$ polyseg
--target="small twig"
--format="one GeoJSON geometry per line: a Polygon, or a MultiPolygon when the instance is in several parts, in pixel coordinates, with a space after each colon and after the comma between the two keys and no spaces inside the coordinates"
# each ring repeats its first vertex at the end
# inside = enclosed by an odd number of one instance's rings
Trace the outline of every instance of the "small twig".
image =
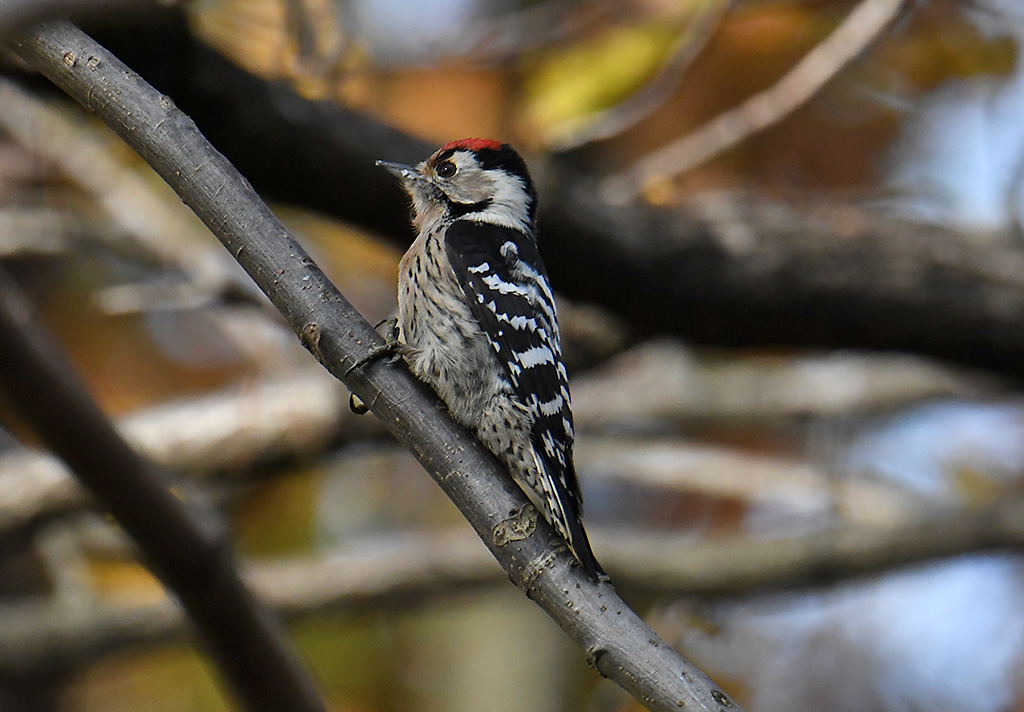
{"type": "Polygon", "coordinates": [[[73,242],[89,232],[95,225],[78,211],[62,208],[28,205],[0,207],[0,259],[24,255],[54,255],[67,254],[73,242]]]}
{"type": "Polygon", "coordinates": [[[948,398],[975,398],[998,390],[999,381],[912,355],[845,351],[804,353],[781,358],[756,354],[701,356],[676,339],[650,339],[604,362],[599,368],[580,374],[573,382],[573,410],[581,431],[601,429],[624,421],[715,422],[732,424],[753,422],[773,426],[795,419],[847,417],[890,411],[929,399],[948,398]]]}
{"type": "Polygon", "coordinates": [[[990,505],[960,512],[943,509],[908,519],[895,526],[853,525],[821,529],[799,537],[766,538],[732,537],[723,539],[703,538],[698,546],[688,546],[679,536],[619,538],[608,543],[602,559],[607,563],[624,558],[629,562],[622,572],[622,582],[643,586],[646,590],[709,596],[742,595],[761,590],[825,584],[883,572],[901,566],[938,558],[1001,549],[1024,551],[1024,498],[1007,497],[990,505]]]}
{"type": "Polygon", "coordinates": [[[577,470],[591,482],[618,483],[633,487],[743,503],[746,508],[773,507],[792,513],[794,520],[820,518],[840,511],[844,518],[878,524],[901,521],[920,512],[929,503],[894,485],[858,477],[840,478],[832,472],[804,459],[747,453],[737,450],[682,441],[658,439],[596,438],[584,436],[578,441],[581,456],[577,458],[577,470]]]}
{"type": "Polygon", "coordinates": [[[93,40],[68,23],[52,23],[39,28],[14,43],[19,55],[105,122],[148,161],[216,235],[271,300],[311,353],[379,416],[393,434],[413,450],[420,462],[466,517],[509,576],[577,642],[600,673],[614,680],[651,710],[674,712],[684,706],[716,712],[739,707],[699,670],[658,637],[618,596],[609,584],[596,582],[575,566],[560,537],[536,511],[493,456],[451,418],[438,397],[399,366],[374,361],[346,375],[351,366],[384,342],[341,294],[230,163],[205,140],[188,117],[93,40]]]}
{"type": "Polygon", "coordinates": [[[896,19],[907,0],[862,0],[831,35],[813,49],[773,86],[751,97],[738,106],[719,115],[684,137],[637,161],[625,172],[609,178],[605,183],[606,195],[615,196],[620,200],[636,196],[650,180],[670,179],[706,162],[749,137],[780,121],[804,104],[879,37],[886,27],[896,19]]]}

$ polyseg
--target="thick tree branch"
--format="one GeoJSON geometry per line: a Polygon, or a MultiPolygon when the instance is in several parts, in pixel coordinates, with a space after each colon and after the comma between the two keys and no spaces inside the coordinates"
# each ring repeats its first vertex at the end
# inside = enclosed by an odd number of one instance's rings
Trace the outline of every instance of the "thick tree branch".
{"type": "Polygon", "coordinates": [[[652,710],[677,710],[681,705],[720,712],[737,706],[698,669],[664,643],[623,603],[608,583],[596,583],[577,568],[557,535],[536,512],[491,455],[451,419],[437,397],[402,368],[374,362],[349,374],[349,368],[382,340],[329,281],[234,168],[202,136],[188,118],[99,45],[68,23],[55,23],[38,28],[15,43],[18,54],[99,117],[146,159],[211,229],[267,295],[317,359],[349,385],[411,450],[464,514],[512,579],[573,637],[601,673],[617,682],[652,710]]]}
{"type": "Polygon", "coordinates": [[[576,275],[565,288],[577,298],[598,302],[608,300],[608,285],[614,285],[618,308],[639,329],[682,333],[699,342],[729,346],[780,345],[863,348],[921,353],[1018,377],[1024,373],[1024,253],[1011,235],[968,236],[941,226],[906,223],[853,206],[812,204],[790,207],[740,195],[705,197],[700,203],[671,210],[657,210],[641,204],[613,205],[602,198],[596,183],[569,177],[562,181],[544,232],[552,262],[574,261],[576,275]],[[595,242],[586,250],[577,243],[582,235],[595,242]]]}

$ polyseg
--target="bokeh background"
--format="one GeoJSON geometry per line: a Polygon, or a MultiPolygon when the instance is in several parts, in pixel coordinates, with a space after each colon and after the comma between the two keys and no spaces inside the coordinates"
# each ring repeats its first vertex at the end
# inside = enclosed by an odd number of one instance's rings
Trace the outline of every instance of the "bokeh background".
{"type": "MultiPolygon", "coordinates": [[[[888,242],[934,230],[956,255],[1000,254],[1002,284],[1023,291],[1024,149],[1024,6],[1014,0],[631,0],[627,2],[564,0],[196,0],[91,13],[85,25],[144,76],[189,83],[187,52],[211,51],[261,82],[273,82],[309,102],[332,102],[436,145],[464,136],[502,137],[524,152],[547,198],[565,166],[586,177],[595,199],[650,210],[729,210],[755,201],[763,214],[829,212],[818,232],[825,253],[875,216],[893,229],[888,242]]],[[[850,531],[886,534],[926,517],[956,517],[1018,495],[1024,466],[1024,407],[1014,366],[977,357],[935,359],[924,349],[829,348],[815,334],[719,339],[726,349],[705,334],[730,334],[729,320],[694,335],[641,327],[616,305],[616,283],[600,284],[604,301],[563,293],[554,271],[579,435],[577,461],[594,548],[626,598],[660,634],[703,667],[751,712],[1008,712],[1024,709],[1024,559],[1010,548],[860,571],[837,580],[774,576],[770,542],[785,541],[807,554],[850,531]],[[729,558],[754,565],[754,575],[713,579],[729,558]],[[694,556],[714,545],[722,558],[694,556]]],[[[0,81],[0,265],[14,277],[107,411],[137,447],[221,507],[255,587],[280,611],[335,710],[359,712],[508,710],[624,712],[641,706],[589,668],[581,651],[505,578],[444,495],[372,418],[349,413],[346,389],[321,370],[209,234],[147,166],[95,119],[8,57],[0,81]]],[[[0,708],[80,711],[233,709],[209,663],[191,647],[188,630],[119,531],[0,402],[0,708]]],[[[373,323],[393,310],[397,263],[412,233],[372,231],[269,190],[274,208],[356,307],[373,323]]],[[[766,241],[784,238],[740,217],[730,244],[737,253],[784,260],[766,241]]],[[[285,102],[219,118],[242,138],[260,110],[288,115],[285,102]]],[[[268,146],[252,140],[232,156],[244,171],[268,146]]],[[[874,276],[856,263],[848,281],[869,291],[874,276]]]]}

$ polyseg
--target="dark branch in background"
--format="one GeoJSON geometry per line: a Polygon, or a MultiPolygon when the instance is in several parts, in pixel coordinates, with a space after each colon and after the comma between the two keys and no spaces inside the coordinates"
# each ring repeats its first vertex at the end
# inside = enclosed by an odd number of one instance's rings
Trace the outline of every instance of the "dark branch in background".
{"type": "Polygon", "coordinates": [[[59,346],[40,331],[28,306],[9,279],[0,272],[0,386],[20,414],[49,447],[61,457],[139,546],[149,567],[180,600],[237,696],[252,710],[271,712],[285,710],[323,711],[315,687],[286,644],[281,630],[265,608],[256,602],[240,580],[230,544],[216,516],[196,501],[186,506],[171,493],[168,479],[124,442],[79,381],[71,365],[62,358],[59,346]]]}
{"type": "MultiPolygon", "coordinates": [[[[853,206],[784,206],[747,195],[720,196],[676,209],[658,209],[642,204],[616,205],[602,197],[599,181],[585,179],[556,157],[546,170],[534,170],[541,187],[541,248],[556,288],[566,296],[599,304],[622,316],[641,333],[672,333],[699,344],[722,346],[796,346],[874,349],[918,353],[1020,377],[1024,369],[1024,286],[1022,256],[1010,239],[981,241],[942,227],[902,222],[853,206]]],[[[407,199],[384,173],[373,168],[375,158],[415,163],[431,152],[433,146],[331,103],[306,101],[284,85],[255,78],[190,36],[181,18],[171,13],[153,28],[106,33],[114,52],[178,102],[205,134],[266,197],[327,212],[403,241],[410,239],[407,199]]]]}
{"type": "Polygon", "coordinates": [[[7,36],[38,22],[55,16],[72,17],[77,20],[102,19],[105,23],[122,24],[129,20],[137,20],[159,8],[159,0],[6,0],[0,4],[0,36],[7,36]]]}
{"type": "Polygon", "coordinates": [[[556,263],[571,259],[578,274],[592,279],[575,282],[575,297],[608,304],[610,284],[615,289],[616,302],[608,306],[628,315],[640,329],[680,333],[697,342],[727,346],[776,345],[872,349],[923,354],[1020,378],[1024,373],[1024,254],[1012,240],[963,235],[939,226],[904,223],[853,206],[819,205],[787,206],[739,196],[707,197],[698,205],[672,211],[652,209],[641,205],[613,206],[600,198],[597,183],[565,180],[545,225],[548,253],[556,263]],[[583,249],[574,243],[580,235],[595,238],[599,248],[583,249]]]}
{"type": "Polygon", "coordinates": [[[401,367],[374,361],[348,375],[348,369],[383,341],[328,280],[232,165],[203,138],[189,118],[95,42],[68,23],[55,23],[38,29],[15,43],[19,55],[100,118],[147,160],[209,227],[258,284],[321,363],[350,386],[400,440],[405,443],[463,513],[512,579],[573,637],[599,672],[617,682],[652,710],[677,710],[681,706],[720,711],[737,706],[717,686],[664,642],[620,599],[609,584],[597,584],[578,569],[557,535],[536,512],[491,455],[452,420],[436,396],[401,367]]]}

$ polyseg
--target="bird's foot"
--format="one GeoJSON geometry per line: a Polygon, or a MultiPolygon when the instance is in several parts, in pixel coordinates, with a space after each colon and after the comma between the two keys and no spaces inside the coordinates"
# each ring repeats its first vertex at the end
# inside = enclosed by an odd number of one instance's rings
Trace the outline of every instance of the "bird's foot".
{"type": "MultiPolygon", "coordinates": [[[[372,349],[369,353],[359,359],[345,371],[345,376],[349,375],[355,370],[371,362],[388,356],[388,363],[394,363],[401,358],[401,350],[403,346],[399,339],[398,318],[393,316],[382,320],[375,325],[375,329],[386,324],[385,343],[372,349]]],[[[359,415],[365,414],[370,409],[356,394],[350,394],[349,403],[352,412],[359,415]]]]}

